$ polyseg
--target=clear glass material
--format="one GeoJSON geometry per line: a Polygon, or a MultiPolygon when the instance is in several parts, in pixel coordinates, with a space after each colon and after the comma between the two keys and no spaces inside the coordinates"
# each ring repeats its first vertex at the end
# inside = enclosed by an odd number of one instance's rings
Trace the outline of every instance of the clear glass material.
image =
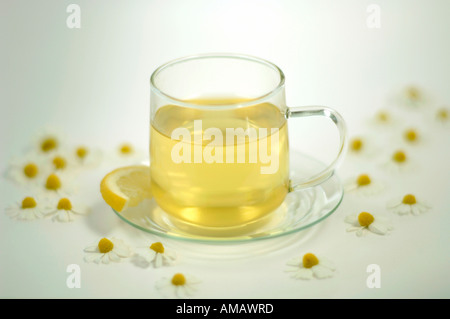
{"type": "Polygon", "coordinates": [[[151,77],[151,96],[150,165],[154,199],[172,225],[193,236],[200,234],[216,234],[220,237],[242,231],[248,232],[263,227],[272,213],[282,205],[289,192],[321,184],[332,176],[345,148],[345,124],[338,112],[326,107],[287,108],[285,101],[284,75],[278,67],[267,61],[254,57],[231,54],[210,54],[183,58],[167,63],[156,70],[151,77]],[[313,176],[303,171],[293,179],[290,173],[289,141],[287,130],[287,119],[306,116],[326,116],[336,124],[340,134],[339,154],[332,163],[313,176]],[[240,133],[234,135],[229,139],[229,132],[240,133]]]}
{"type": "Polygon", "coordinates": [[[157,110],[168,103],[185,107],[206,109],[211,108],[217,109],[216,105],[196,105],[190,101],[200,98],[209,97],[233,97],[244,98],[249,100],[220,105],[220,109],[244,107],[264,102],[274,103],[283,113],[286,111],[284,91],[284,74],[277,66],[267,61],[254,57],[232,54],[208,54],[186,57],[166,63],[154,71],[151,77],[151,94],[150,98],[151,108],[151,120],[153,121],[157,110]]]}
{"type": "MultiPolygon", "coordinates": [[[[333,175],[325,181],[318,185],[289,192],[281,205],[263,220],[259,227],[249,227],[249,225],[243,225],[229,229],[216,229],[201,227],[194,227],[178,222],[160,208],[154,199],[142,202],[139,206],[128,209],[122,212],[115,212],[120,218],[132,226],[145,232],[163,237],[192,242],[219,244],[248,243],[281,237],[310,229],[310,227],[319,223],[331,215],[339,207],[344,195],[342,184],[337,176],[333,175]]],[[[293,150],[290,155],[291,161],[291,176],[303,176],[309,172],[324,169],[325,165],[315,159],[293,150]]],[[[251,253],[255,253],[253,246],[251,253]]]]}

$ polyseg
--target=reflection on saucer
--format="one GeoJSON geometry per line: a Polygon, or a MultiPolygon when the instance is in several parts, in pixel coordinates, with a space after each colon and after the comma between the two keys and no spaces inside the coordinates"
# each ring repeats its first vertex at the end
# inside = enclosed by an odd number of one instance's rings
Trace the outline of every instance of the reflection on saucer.
{"type": "MultiPolygon", "coordinates": [[[[287,195],[284,201],[276,210],[259,220],[241,225],[230,227],[207,227],[194,225],[174,218],[162,210],[154,200],[146,200],[138,206],[116,214],[123,220],[137,228],[150,233],[171,238],[194,241],[218,243],[256,241],[254,240],[273,238],[303,230],[321,221],[333,213],[337,208],[342,200],[343,194],[343,188],[337,176],[332,176],[328,180],[317,186],[291,192],[287,195]]],[[[295,161],[291,161],[291,175],[302,176],[307,176],[323,167],[324,165],[316,160],[301,154],[294,154],[295,161]]]]}

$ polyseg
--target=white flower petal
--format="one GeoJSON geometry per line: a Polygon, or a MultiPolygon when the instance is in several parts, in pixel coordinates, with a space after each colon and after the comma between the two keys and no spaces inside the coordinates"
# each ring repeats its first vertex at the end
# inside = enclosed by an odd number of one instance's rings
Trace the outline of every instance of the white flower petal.
{"type": "Polygon", "coordinates": [[[176,253],[175,253],[171,251],[165,251],[163,257],[170,262],[171,261],[173,261],[177,259],[177,257],[176,253]]]}
{"type": "Polygon", "coordinates": [[[162,265],[162,258],[161,254],[157,253],[154,259],[154,267],[156,268],[160,268],[162,265]]]}
{"type": "Polygon", "coordinates": [[[108,253],[107,253],[110,260],[116,262],[120,262],[121,260],[121,258],[116,254],[114,250],[113,250],[108,253]]]}
{"type": "Polygon", "coordinates": [[[308,279],[308,280],[313,278],[313,273],[311,269],[305,268],[300,268],[293,276],[294,278],[299,279],[308,279]]]}
{"type": "Polygon", "coordinates": [[[94,261],[96,264],[100,264],[103,260],[104,254],[100,253],[96,256],[98,257],[94,259],[94,261]]]}
{"type": "Polygon", "coordinates": [[[366,227],[361,227],[357,230],[356,234],[359,238],[360,237],[366,234],[367,230],[366,227]]]}
{"type": "Polygon", "coordinates": [[[184,289],[184,294],[188,296],[191,296],[195,294],[195,293],[198,289],[195,287],[190,283],[186,283],[183,287],[182,285],[182,289],[184,289]]]}
{"type": "Polygon", "coordinates": [[[113,250],[121,257],[124,258],[128,257],[131,255],[131,251],[128,248],[128,247],[122,244],[116,245],[117,244],[113,242],[114,246],[113,250]]]}
{"type": "Polygon", "coordinates": [[[333,275],[333,271],[330,269],[326,267],[325,267],[319,263],[319,264],[314,266],[311,268],[314,275],[315,276],[320,279],[328,277],[330,277],[333,275]]]}
{"type": "Polygon", "coordinates": [[[22,201],[13,204],[7,207],[6,206],[5,212],[9,217],[14,219],[26,221],[29,221],[37,219],[43,218],[44,216],[42,209],[42,205],[40,205],[40,200],[42,200],[38,197],[33,197],[36,201],[36,205],[35,207],[23,209],[22,206],[22,201]]]}
{"type": "Polygon", "coordinates": [[[50,209],[48,210],[47,210],[45,214],[47,216],[45,217],[49,217],[58,213],[58,210],[56,209],[50,209]]]}
{"type": "Polygon", "coordinates": [[[35,215],[31,212],[25,212],[25,210],[22,214],[23,219],[28,220],[28,221],[36,219],[35,215]]]}
{"type": "Polygon", "coordinates": [[[99,252],[98,245],[99,244],[97,244],[89,246],[84,249],[85,252],[97,252],[97,253],[99,252]]]}
{"type": "Polygon", "coordinates": [[[67,211],[63,210],[58,210],[57,215],[55,216],[58,221],[63,222],[69,222],[69,217],[67,211]]]}
{"type": "Polygon", "coordinates": [[[344,220],[345,222],[353,225],[356,225],[360,224],[358,222],[358,215],[356,214],[353,214],[346,216],[344,220]]]}
{"type": "Polygon", "coordinates": [[[179,299],[183,299],[190,296],[185,292],[184,286],[176,286],[174,287],[175,297],[179,299]]]}
{"type": "Polygon", "coordinates": [[[163,264],[169,266],[169,265],[173,265],[176,259],[172,256],[173,257],[169,257],[165,252],[162,256],[163,260],[163,264]]]}
{"type": "Polygon", "coordinates": [[[298,266],[302,264],[302,257],[297,257],[293,258],[286,263],[286,265],[296,267],[300,267],[298,266]]]}
{"type": "Polygon", "coordinates": [[[89,207],[78,203],[72,206],[72,208],[71,212],[75,214],[82,215],[86,215],[89,211],[89,207]]]}
{"type": "Polygon", "coordinates": [[[388,232],[389,228],[390,227],[386,224],[380,222],[376,222],[378,221],[376,220],[368,226],[369,230],[374,233],[382,235],[384,235],[388,232]]]}
{"type": "Polygon", "coordinates": [[[142,253],[141,251],[141,256],[149,263],[153,262],[156,256],[156,252],[154,250],[150,249],[147,247],[142,253]]]}
{"type": "Polygon", "coordinates": [[[429,210],[430,208],[431,207],[426,204],[419,202],[417,203],[416,204],[416,205],[420,212],[423,213],[429,210]]]}
{"type": "Polygon", "coordinates": [[[86,254],[84,258],[86,262],[90,263],[93,262],[97,259],[101,258],[101,254],[97,253],[88,253],[90,254],[86,254]]]}
{"type": "Polygon", "coordinates": [[[358,226],[352,226],[354,227],[350,227],[346,229],[347,232],[358,231],[356,232],[361,232],[363,228],[364,227],[358,226]]]}
{"type": "Polygon", "coordinates": [[[411,205],[401,203],[395,210],[395,212],[400,215],[404,215],[412,213],[411,212],[411,205]]]}
{"type": "Polygon", "coordinates": [[[105,253],[101,258],[102,263],[105,264],[109,264],[110,260],[109,254],[107,253],[105,253]]]}
{"type": "Polygon", "coordinates": [[[42,218],[43,216],[43,215],[39,209],[38,208],[34,208],[29,212],[32,212],[34,214],[36,219],[42,218]]]}
{"type": "Polygon", "coordinates": [[[327,258],[322,256],[320,256],[318,257],[319,261],[319,265],[320,265],[327,268],[331,270],[335,270],[335,266],[333,262],[327,258]]]}

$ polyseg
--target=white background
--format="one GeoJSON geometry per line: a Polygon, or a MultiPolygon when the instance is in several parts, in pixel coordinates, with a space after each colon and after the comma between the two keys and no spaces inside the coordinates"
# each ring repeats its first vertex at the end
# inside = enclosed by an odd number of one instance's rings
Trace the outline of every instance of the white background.
{"type": "MultiPolygon", "coordinates": [[[[166,243],[180,254],[180,262],[174,268],[142,269],[129,262],[104,266],[83,263],[83,248],[105,236],[118,236],[135,246],[148,236],[120,221],[102,200],[98,188],[101,179],[113,166],[107,165],[83,175],[81,197],[93,210],[92,214],[67,225],[45,220],[25,223],[9,219],[4,213],[0,213],[0,297],[24,298],[106,298],[110,297],[160,298],[153,285],[160,278],[178,272],[193,274],[202,281],[195,298],[446,298],[450,295],[448,224],[450,220],[449,128],[437,128],[432,116],[436,107],[450,104],[449,76],[450,72],[449,1],[441,1],[72,1],[1,1],[0,8],[1,49],[0,54],[0,119],[1,169],[6,171],[9,158],[20,156],[38,131],[48,125],[60,128],[70,143],[88,143],[108,151],[123,141],[131,141],[146,152],[148,143],[149,119],[149,77],[154,69],[168,60],[191,54],[210,52],[233,52],[255,55],[275,63],[285,72],[287,101],[290,106],[314,104],[328,105],[338,110],[346,119],[350,135],[365,134],[372,136],[381,145],[380,156],[396,147],[396,140],[369,129],[366,122],[378,109],[396,107],[388,102],[391,95],[410,84],[418,85],[433,97],[423,110],[398,111],[398,132],[408,124],[419,126],[428,138],[423,148],[414,150],[419,169],[398,178],[378,170],[378,162],[348,158],[337,172],[342,180],[366,170],[372,170],[388,187],[383,194],[367,199],[346,195],[342,204],[332,216],[305,233],[251,245],[220,247],[174,242],[166,243]],[[388,236],[369,235],[362,238],[346,232],[345,215],[363,210],[386,213],[385,204],[390,197],[411,192],[423,197],[433,206],[432,210],[424,215],[399,217],[392,215],[395,228],[388,236]],[[299,281],[290,278],[283,270],[286,261],[309,251],[324,255],[335,262],[337,269],[332,279],[299,281]],[[73,263],[81,265],[82,286],[79,290],[66,288],[66,266],[73,263]],[[368,289],[366,266],[373,263],[380,265],[382,272],[382,286],[378,289],[368,289]],[[72,2],[81,7],[81,29],[68,29],[66,8],[72,2]],[[373,2],[381,7],[381,29],[367,28],[367,8],[373,2]]],[[[25,195],[2,178],[0,184],[0,204],[2,209],[25,195]]],[[[323,137],[323,143],[305,142],[305,151],[319,152],[319,157],[333,155],[323,137]],[[320,149],[306,150],[307,146],[322,145],[320,149]]],[[[292,145],[304,135],[294,131],[290,137],[292,145]]],[[[312,124],[297,128],[310,131],[312,124]]]]}

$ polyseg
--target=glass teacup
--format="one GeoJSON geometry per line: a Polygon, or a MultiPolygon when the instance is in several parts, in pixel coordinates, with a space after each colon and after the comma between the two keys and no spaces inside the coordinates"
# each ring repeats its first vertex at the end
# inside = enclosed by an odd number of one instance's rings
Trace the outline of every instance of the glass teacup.
{"type": "Polygon", "coordinates": [[[286,194],[290,191],[320,184],[331,176],[343,153],[346,131],[344,120],[335,110],[322,106],[300,107],[287,107],[285,101],[284,74],[276,65],[255,57],[233,54],[209,54],[187,57],[169,62],[156,69],[151,78],[151,98],[150,161],[152,191],[158,206],[178,222],[199,227],[224,228],[254,224],[268,216],[284,201],[286,194]],[[322,171],[312,176],[303,176],[296,181],[290,180],[289,167],[288,119],[305,116],[324,116],[330,118],[338,127],[340,138],[339,152],[335,160],[322,171]]]}

